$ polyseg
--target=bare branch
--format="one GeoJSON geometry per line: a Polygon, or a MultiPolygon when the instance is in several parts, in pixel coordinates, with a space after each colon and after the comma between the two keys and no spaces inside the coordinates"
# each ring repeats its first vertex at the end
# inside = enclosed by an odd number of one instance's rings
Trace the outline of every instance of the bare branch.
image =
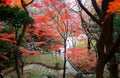
{"type": "Polygon", "coordinates": [[[29,14],[26,8],[27,6],[31,4],[34,0],[32,0],[27,4],[23,1],[25,0],[21,0],[22,7],[23,7],[27,14],[29,14]]]}
{"type": "Polygon", "coordinates": [[[22,0],[21,1],[22,6],[27,13],[28,13],[27,8],[26,10],[25,2],[22,0]]]}
{"type": "Polygon", "coordinates": [[[101,25],[99,20],[92,15],[83,5],[80,0],[77,0],[80,6],[91,18],[93,20],[99,25],[101,25]]]}
{"type": "Polygon", "coordinates": [[[102,13],[96,2],[96,0],[91,0],[93,6],[95,10],[99,17],[100,19],[102,17],[102,13]]]}
{"type": "Polygon", "coordinates": [[[32,4],[34,0],[32,0],[28,3],[24,5],[27,6],[31,4],[31,2],[32,4]]]}

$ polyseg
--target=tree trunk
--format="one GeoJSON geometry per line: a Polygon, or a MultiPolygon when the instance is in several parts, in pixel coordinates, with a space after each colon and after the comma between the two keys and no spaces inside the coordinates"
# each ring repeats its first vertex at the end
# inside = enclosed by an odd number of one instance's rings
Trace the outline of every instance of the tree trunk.
{"type": "Polygon", "coordinates": [[[63,78],[65,78],[66,68],[66,58],[64,53],[64,69],[63,74],[63,78]]]}
{"type": "Polygon", "coordinates": [[[64,39],[64,65],[63,69],[64,67],[63,74],[63,78],[65,78],[66,70],[66,39],[64,39]]]}
{"type": "Polygon", "coordinates": [[[26,31],[27,26],[23,26],[23,28],[22,32],[19,37],[17,41],[17,46],[20,46],[21,44],[21,42],[23,38],[26,31]]]}
{"type": "Polygon", "coordinates": [[[96,70],[96,78],[103,78],[103,72],[104,74],[103,69],[104,71],[104,65],[109,62],[110,64],[110,75],[111,77],[109,78],[118,78],[117,73],[118,75],[118,71],[117,66],[115,61],[117,60],[113,59],[114,57],[114,55],[110,55],[112,56],[109,58],[110,59],[112,60],[110,61],[105,61],[106,59],[108,60],[108,58],[107,58],[106,57],[110,56],[108,55],[113,45],[113,14],[109,16],[107,13],[108,7],[110,2],[115,0],[102,0],[102,5],[101,9],[98,7],[95,0],[91,0],[94,7],[99,17],[99,19],[95,18],[88,10],[88,9],[85,8],[84,5],[83,6],[81,0],[78,0],[78,2],[80,6],[93,20],[94,21],[101,27],[102,31],[99,39],[97,43],[98,59],[96,70]]]}
{"type": "Polygon", "coordinates": [[[23,78],[22,75],[21,70],[20,66],[21,68],[20,63],[20,62],[18,54],[15,52],[15,56],[14,54],[15,60],[15,66],[18,78],[23,78]]]}
{"type": "Polygon", "coordinates": [[[116,64],[116,59],[114,54],[114,57],[110,60],[109,65],[110,78],[118,78],[118,64],[116,64]]]}
{"type": "Polygon", "coordinates": [[[104,67],[105,65],[103,61],[105,60],[101,58],[101,60],[100,58],[97,62],[96,69],[96,78],[104,78],[103,75],[104,71],[104,67]]]}
{"type": "Polygon", "coordinates": [[[21,68],[21,72],[23,76],[24,69],[23,71],[24,65],[24,61],[23,63],[21,56],[20,58],[21,68]]]}
{"type": "MultiPolygon", "coordinates": [[[[21,56],[20,58],[19,55],[17,51],[16,50],[14,55],[15,59],[15,64],[16,70],[18,77],[19,78],[23,78],[22,75],[23,77],[22,72],[21,65],[22,65],[20,61],[21,56]]],[[[17,44],[15,44],[19,47],[24,36],[26,29],[27,26],[24,26],[22,32],[19,37],[17,41],[17,44]]],[[[17,37],[17,33],[16,36],[17,37]]],[[[16,39],[17,39],[18,38],[16,38],[16,39]]]]}
{"type": "MultiPolygon", "coordinates": [[[[109,53],[113,45],[113,15],[112,15],[105,20],[107,21],[104,21],[102,33],[101,34],[97,45],[98,53],[98,57],[99,55],[98,60],[98,64],[97,68],[98,66],[99,68],[99,64],[101,64],[100,66],[102,66],[102,64],[102,62],[100,63],[99,62],[99,60],[102,61],[103,61],[107,59],[103,57],[107,57],[106,53],[107,55],[108,51],[109,53]]],[[[110,75],[111,77],[109,78],[116,78],[118,77],[114,75],[117,75],[117,69],[118,68],[114,67],[116,63],[116,59],[113,59],[109,62],[110,64],[110,75]]],[[[102,69],[96,68],[97,70],[96,75],[97,73],[97,78],[101,78],[99,77],[104,78],[99,75],[98,77],[99,72],[97,71],[102,69]]],[[[114,55],[112,56],[115,58],[114,55]]],[[[108,62],[103,63],[105,64],[108,62]]],[[[103,76],[102,73],[101,75],[103,76]]]]}
{"type": "MultiPolygon", "coordinates": [[[[107,38],[106,38],[106,53],[110,52],[111,49],[113,45],[113,15],[110,16],[108,19],[109,20],[109,22],[107,20],[105,25],[107,29],[105,30],[107,33],[106,33],[106,36],[107,38]],[[109,22],[111,22],[109,23],[109,22]]],[[[110,72],[110,78],[118,78],[118,68],[116,63],[116,57],[115,57],[115,54],[113,56],[110,61],[109,64],[110,65],[109,68],[110,69],[109,72],[110,72]]]]}
{"type": "Polygon", "coordinates": [[[12,23],[9,23],[9,32],[10,34],[13,33],[13,27],[12,23]]]}
{"type": "Polygon", "coordinates": [[[91,48],[91,44],[90,37],[88,37],[88,42],[87,40],[88,46],[87,49],[88,47],[88,52],[91,48]]]}

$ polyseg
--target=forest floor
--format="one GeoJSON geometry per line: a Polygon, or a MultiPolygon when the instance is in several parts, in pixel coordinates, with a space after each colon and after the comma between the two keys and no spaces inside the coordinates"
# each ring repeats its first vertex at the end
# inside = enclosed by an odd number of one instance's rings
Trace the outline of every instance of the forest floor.
{"type": "MultiPolygon", "coordinates": [[[[30,56],[25,60],[28,64],[25,66],[24,67],[24,78],[46,78],[46,76],[51,76],[55,78],[60,78],[62,77],[63,69],[63,60],[61,58],[51,54],[42,54],[38,56],[30,56]]],[[[14,71],[4,76],[4,78],[17,78],[16,72],[14,71]]],[[[73,74],[68,71],[70,70],[66,70],[66,75],[67,77],[65,78],[74,78],[74,75],[73,74]]]]}
{"type": "Polygon", "coordinates": [[[26,63],[27,61],[29,65],[29,63],[39,64],[43,65],[49,68],[54,68],[63,69],[63,60],[59,57],[52,54],[41,54],[37,56],[34,55],[30,56],[26,59],[26,63]]]}
{"type": "MultiPolygon", "coordinates": [[[[22,78],[46,78],[46,76],[50,76],[54,78],[61,78],[62,76],[63,70],[57,70],[48,68],[42,65],[34,64],[28,64],[30,65],[26,65],[24,68],[24,77],[22,78]]],[[[15,71],[10,73],[7,75],[3,77],[5,78],[17,78],[17,75],[15,71]]],[[[70,74],[67,70],[66,77],[67,78],[74,78],[74,77],[71,72],[70,74]]]]}

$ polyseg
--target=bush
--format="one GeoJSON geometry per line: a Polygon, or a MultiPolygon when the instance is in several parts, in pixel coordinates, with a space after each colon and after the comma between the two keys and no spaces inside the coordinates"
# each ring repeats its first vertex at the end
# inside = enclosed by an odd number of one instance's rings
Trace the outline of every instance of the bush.
{"type": "Polygon", "coordinates": [[[87,48],[71,48],[68,50],[72,52],[68,54],[68,56],[73,64],[80,70],[85,73],[88,72],[93,72],[95,70],[96,62],[96,53],[91,51],[87,51],[87,48]]]}

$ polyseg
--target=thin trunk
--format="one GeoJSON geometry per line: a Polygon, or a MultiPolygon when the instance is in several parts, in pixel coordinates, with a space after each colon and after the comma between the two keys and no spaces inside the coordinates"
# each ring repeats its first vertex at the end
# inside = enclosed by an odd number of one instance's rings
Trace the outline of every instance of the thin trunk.
{"type": "Polygon", "coordinates": [[[87,46],[89,52],[90,48],[91,50],[91,46],[90,42],[91,44],[90,37],[88,37],[88,42],[87,40],[88,44],[88,48],[87,46]]]}
{"type": "Polygon", "coordinates": [[[8,67],[10,67],[11,59],[11,53],[8,53],[9,62],[8,67]]]}
{"type": "Polygon", "coordinates": [[[26,31],[27,26],[23,26],[23,29],[21,35],[20,35],[18,40],[17,41],[17,46],[20,46],[22,40],[26,31]]]}
{"type": "Polygon", "coordinates": [[[66,39],[64,39],[64,65],[63,69],[64,67],[63,74],[63,78],[65,78],[66,68],[66,39]]]}
{"type": "Polygon", "coordinates": [[[23,71],[24,63],[21,58],[20,56],[21,68],[21,72],[23,76],[23,74],[24,69],[23,71]]]}
{"type": "MultiPolygon", "coordinates": [[[[16,50],[14,55],[15,59],[15,64],[16,70],[18,77],[19,78],[23,78],[22,75],[23,77],[22,73],[21,64],[19,55],[16,50]]],[[[17,41],[17,44],[15,44],[19,47],[24,36],[26,29],[27,26],[24,26],[22,32],[17,41]]],[[[17,37],[17,35],[15,36],[17,37]]],[[[16,39],[17,39],[18,38],[16,38],[16,39]]]]}
{"type": "Polygon", "coordinates": [[[9,32],[10,34],[13,33],[13,27],[12,23],[9,23],[9,32]]]}
{"type": "MultiPolygon", "coordinates": [[[[66,68],[66,57],[64,57],[64,69],[63,74],[63,78],[65,78],[66,68]]],[[[64,53],[64,55],[65,55],[65,54],[64,53]]]]}
{"type": "Polygon", "coordinates": [[[23,78],[22,75],[20,66],[20,62],[18,54],[15,52],[15,56],[14,54],[15,60],[15,65],[18,78],[23,78]]]}

